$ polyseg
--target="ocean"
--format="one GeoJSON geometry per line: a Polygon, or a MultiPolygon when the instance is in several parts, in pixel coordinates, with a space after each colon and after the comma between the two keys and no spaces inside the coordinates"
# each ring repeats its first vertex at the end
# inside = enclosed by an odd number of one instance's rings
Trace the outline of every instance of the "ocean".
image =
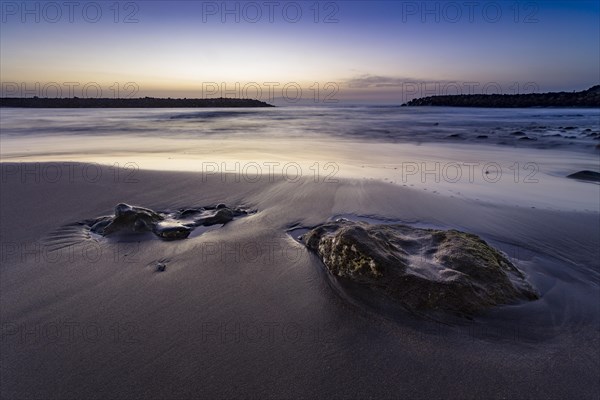
{"type": "Polygon", "coordinates": [[[316,181],[330,181],[339,178],[376,179],[394,184],[417,187],[439,194],[535,207],[569,210],[598,210],[597,186],[564,178],[583,169],[597,171],[600,140],[600,109],[499,109],[431,107],[369,106],[291,107],[236,109],[28,109],[0,108],[0,157],[6,162],[70,161],[96,163],[135,170],[141,169],[195,171],[211,174],[234,175],[235,179],[250,181],[282,173],[288,178],[311,177],[316,181]]]}
{"type": "MultiPolygon", "coordinates": [[[[245,139],[265,138],[282,139],[314,139],[329,138],[396,143],[456,143],[469,142],[530,148],[564,148],[592,152],[600,135],[600,109],[504,109],[428,107],[374,106],[324,107],[291,107],[236,109],[28,109],[2,108],[2,138],[25,137],[69,136],[74,137],[99,136],[182,139],[217,138],[230,139],[234,138],[245,139]]],[[[139,151],[145,150],[141,144],[139,151]]]]}

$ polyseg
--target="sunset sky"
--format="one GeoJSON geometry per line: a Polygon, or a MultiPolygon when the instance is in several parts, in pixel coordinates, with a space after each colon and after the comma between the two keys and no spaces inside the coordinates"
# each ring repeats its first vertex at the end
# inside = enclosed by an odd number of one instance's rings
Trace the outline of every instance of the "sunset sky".
{"type": "Polygon", "coordinates": [[[100,87],[103,97],[114,97],[118,85],[119,96],[204,97],[255,97],[259,86],[264,101],[268,96],[281,97],[285,86],[292,98],[300,86],[303,99],[324,98],[361,102],[398,102],[423,95],[463,92],[525,92],[529,91],[582,90],[600,82],[600,7],[598,1],[514,2],[510,1],[438,2],[362,2],[358,1],[316,2],[203,2],[199,1],[167,2],[153,1],[119,2],[80,2],[75,7],[63,2],[5,2],[1,10],[1,76],[3,96],[46,95],[55,97],[59,86],[63,97],[73,94],[81,97],[84,86],[91,98],[100,87]]]}

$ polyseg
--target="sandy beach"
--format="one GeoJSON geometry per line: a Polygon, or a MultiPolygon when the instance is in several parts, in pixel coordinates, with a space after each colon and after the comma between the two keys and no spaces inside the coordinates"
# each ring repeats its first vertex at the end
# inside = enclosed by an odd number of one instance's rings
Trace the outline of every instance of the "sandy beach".
{"type": "Polygon", "coordinates": [[[176,171],[136,171],[135,181],[129,181],[108,166],[79,163],[1,163],[2,176],[0,237],[2,245],[1,295],[2,333],[2,398],[420,398],[522,398],[592,398],[599,392],[597,348],[600,344],[599,320],[598,211],[533,208],[450,196],[379,180],[339,178],[334,182],[316,182],[307,176],[293,182],[279,176],[236,182],[231,175],[176,171]],[[538,301],[501,307],[460,323],[446,324],[397,312],[387,312],[350,299],[324,269],[319,259],[287,232],[290,228],[314,226],[339,215],[354,215],[421,226],[459,229],[476,234],[507,254],[542,296],[538,301]],[[119,242],[91,236],[71,224],[111,213],[115,205],[122,202],[162,210],[227,203],[254,211],[217,229],[179,241],[165,241],[146,235],[119,242]],[[51,169],[63,171],[59,178],[49,178],[51,169]],[[166,271],[157,272],[156,263],[166,263],[166,271]]]}
{"type": "Polygon", "coordinates": [[[0,11],[0,400],[88,400],[378,399],[427,400],[600,400],[600,2],[585,0],[456,2],[452,1],[139,1],[96,2],[2,1],[0,11]]]}

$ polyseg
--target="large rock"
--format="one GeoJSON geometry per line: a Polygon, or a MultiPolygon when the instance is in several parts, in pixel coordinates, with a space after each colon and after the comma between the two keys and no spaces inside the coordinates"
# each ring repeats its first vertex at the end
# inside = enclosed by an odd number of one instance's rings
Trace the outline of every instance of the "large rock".
{"type": "Polygon", "coordinates": [[[377,225],[341,219],[316,227],[302,237],[307,247],[317,253],[329,271],[340,280],[349,280],[383,293],[408,310],[419,312],[430,310],[443,311],[465,315],[470,315],[497,305],[537,299],[538,295],[526,280],[524,275],[503,255],[477,236],[454,230],[421,229],[403,225],[377,225]]]}

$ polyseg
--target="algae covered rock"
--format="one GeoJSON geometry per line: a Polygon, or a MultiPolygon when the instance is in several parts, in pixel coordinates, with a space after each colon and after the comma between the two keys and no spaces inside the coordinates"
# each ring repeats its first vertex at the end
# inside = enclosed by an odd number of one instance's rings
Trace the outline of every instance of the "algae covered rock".
{"type": "Polygon", "coordinates": [[[303,236],[304,244],[319,256],[332,275],[343,281],[348,280],[382,293],[410,311],[443,311],[466,315],[470,315],[497,305],[537,299],[538,295],[525,278],[524,274],[502,254],[475,235],[454,230],[421,229],[403,225],[371,224],[340,219],[314,228],[303,236]]]}

